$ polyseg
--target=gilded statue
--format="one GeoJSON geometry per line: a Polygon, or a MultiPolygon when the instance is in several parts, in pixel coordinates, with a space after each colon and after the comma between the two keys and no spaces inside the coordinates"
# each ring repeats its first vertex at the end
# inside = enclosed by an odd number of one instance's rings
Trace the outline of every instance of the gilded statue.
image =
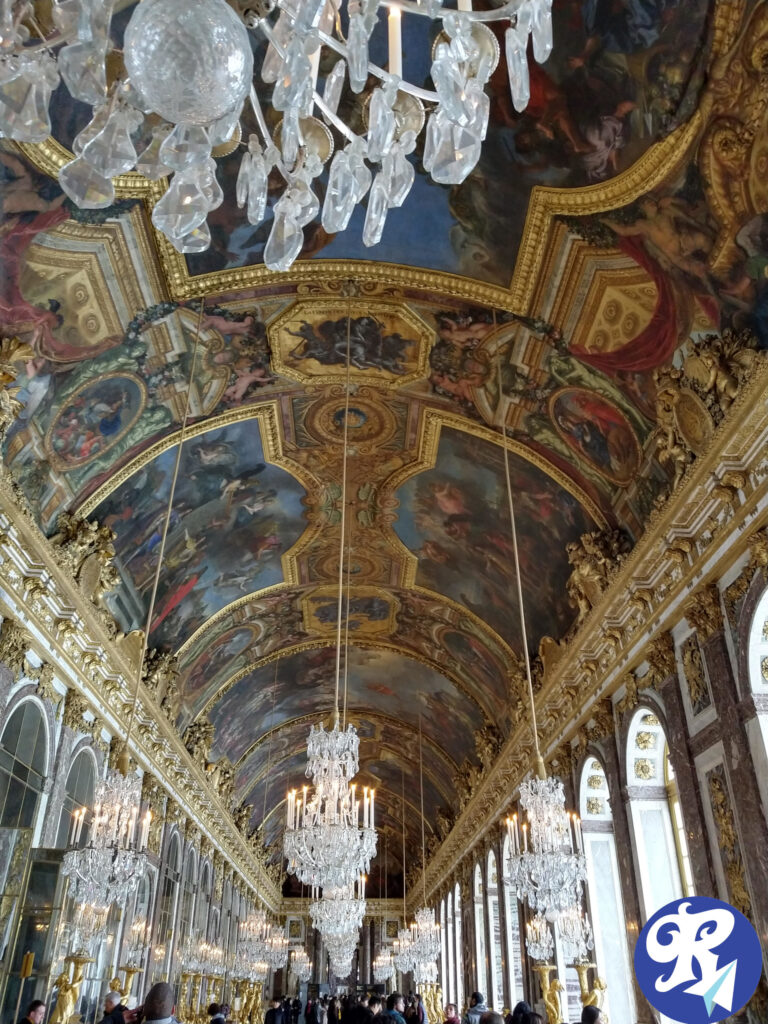
{"type": "Polygon", "coordinates": [[[185,746],[194,761],[201,767],[207,769],[210,749],[214,736],[214,726],[207,717],[195,720],[187,727],[183,738],[185,746]]]}
{"type": "Polygon", "coordinates": [[[490,723],[485,725],[482,729],[475,731],[474,736],[476,751],[478,757],[483,767],[486,771],[490,769],[494,762],[497,756],[501,746],[501,736],[498,730],[494,725],[490,723]]]}
{"type": "Polygon", "coordinates": [[[711,411],[716,404],[721,413],[726,413],[737,396],[741,386],[750,373],[757,357],[755,337],[750,330],[733,331],[727,328],[720,336],[708,335],[696,345],[694,353],[686,359],[684,368],[686,375],[703,389],[711,411]]]}
{"type": "Polygon", "coordinates": [[[654,435],[658,447],[657,458],[662,465],[669,463],[673,469],[673,478],[672,489],[676,488],[693,457],[692,450],[680,431],[676,412],[680,397],[683,375],[682,371],[673,367],[665,367],[654,370],[654,381],[656,389],[656,413],[657,425],[654,435]]]}
{"type": "Polygon", "coordinates": [[[611,578],[629,552],[629,543],[623,532],[619,530],[591,531],[581,535],[579,541],[570,542],[566,547],[567,558],[572,568],[566,587],[571,603],[578,611],[579,623],[597,603],[601,594],[609,584],[611,578]]]}
{"type": "Polygon", "coordinates": [[[248,832],[253,812],[253,804],[242,803],[233,810],[233,819],[236,827],[240,833],[244,835],[248,832]]]}
{"type": "Polygon", "coordinates": [[[55,979],[54,986],[58,990],[56,1004],[49,1018],[49,1024],[67,1024],[75,1009],[75,1005],[78,995],[79,987],[70,980],[69,973],[65,970],[55,979]]]}

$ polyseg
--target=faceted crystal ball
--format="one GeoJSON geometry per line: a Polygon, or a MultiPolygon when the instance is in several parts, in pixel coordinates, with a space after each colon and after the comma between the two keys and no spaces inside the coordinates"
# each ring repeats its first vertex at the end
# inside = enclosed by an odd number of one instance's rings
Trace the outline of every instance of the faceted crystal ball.
{"type": "Polygon", "coordinates": [[[253,74],[253,58],[247,30],[233,10],[222,0],[142,0],[137,6],[126,29],[124,43],[124,59],[130,78],[149,108],[171,123],[206,125],[241,107],[250,87],[253,74]]]}

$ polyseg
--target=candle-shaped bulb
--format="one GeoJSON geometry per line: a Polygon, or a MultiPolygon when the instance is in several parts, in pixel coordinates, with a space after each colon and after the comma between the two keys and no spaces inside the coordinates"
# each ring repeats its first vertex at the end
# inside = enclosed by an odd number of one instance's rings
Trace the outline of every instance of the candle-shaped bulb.
{"type": "Polygon", "coordinates": [[[391,6],[389,11],[388,26],[389,60],[388,69],[390,74],[402,78],[403,71],[402,66],[401,16],[400,8],[396,6],[391,6]]]}

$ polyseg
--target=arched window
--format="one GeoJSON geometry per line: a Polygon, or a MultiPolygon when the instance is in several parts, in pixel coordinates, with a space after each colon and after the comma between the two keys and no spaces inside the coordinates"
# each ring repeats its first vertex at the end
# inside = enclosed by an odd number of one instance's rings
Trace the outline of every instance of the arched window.
{"type": "Polygon", "coordinates": [[[440,902],[439,913],[441,946],[440,969],[441,987],[447,998],[449,990],[447,949],[448,943],[446,928],[446,902],[444,898],[440,902]]]}
{"type": "Polygon", "coordinates": [[[208,918],[210,909],[212,886],[211,870],[209,862],[205,862],[202,869],[201,878],[201,882],[198,894],[195,916],[195,921],[194,934],[202,940],[206,937],[207,931],[208,918]]]}
{"type": "Polygon", "coordinates": [[[626,919],[623,905],[607,780],[602,762],[591,756],[585,763],[581,775],[579,800],[585,856],[587,861],[589,909],[595,944],[594,959],[599,973],[606,981],[605,1009],[612,1020],[634,1020],[636,1016],[632,983],[632,974],[626,938],[626,919]]]}
{"type": "Polygon", "coordinates": [[[494,852],[490,851],[488,856],[487,867],[487,912],[491,947],[489,960],[491,982],[488,1002],[489,1006],[499,1012],[503,1009],[504,1001],[503,967],[500,911],[498,892],[498,878],[496,858],[494,852]]]}
{"type": "Polygon", "coordinates": [[[455,965],[456,977],[455,1001],[460,1010],[463,1005],[464,999],[462,930],[462,923],[461,919],[462,909],[460,885],[456,882],[454,896],[455,965]]]}
{"type": "MultiPolygon", "coordinates": [[[[95,785],[96,767],[94,758],[90,750],[82,750],[75,758],[68,772],[56,840],[56,848],[61,849],[66,848],[69,843],[74,812],[82,807],[90,808],[93,803],[95,785]]],[[[79,846],[85,846],[87,842],[91,816],[87,815],[80,836],[79,846]]]]}
{"type": "Polygon", "coordinates": [[[508,955],[507,962],[507,981],[509,988],[511,1007],[524,998],[523,965],[520,930],[519,903],[515,886],[511,876],[511,847],[508,834],[505,833],[502,846],[503,868],[503,882],[504,914],[506,929],[506,939],[508,955]]]}
{"type": "Polygon", "coordinates": [[[13,828],[33,828],[39,799],[45,778],[47,757],[47,735],[42,713],[35,701],[27,700],[17,706],[7,721],[0,740],[0,827],[13,828]]]}
{"type": "Polygon", "coordinates": [[[658,716],[647,708],[640,708],[632,719],[628,736],[627,753],[627,775],[637,872],[644,921],[665,904],[686,894],[686,889],[693,890],[689,872],[687,879],[681,873],[681,865],[688,860],[687,845],[678,800],[675,812],[681,827],[676,828],[671,811],[670,795],[667,786],[667,740],[658,716]]]}
{"type": "Polygon", "coordinates": [[[453,893],[449,893],[447,900],[446,925],[447,972],[447,987],[445,990],[449,1002],[456,1002],[456,988],[455,965],[454,951],[455,937],[455,932],[453,908],[453,893]]]}
{"type": "Polygon", "coordinates": [[[197,888],[197,862],[194,850],[189,849],[185,862],[182,882],[180,911],[178,933],[178,948],[182,945],[191,932],[193,919],[195,896],[197,888]]]}
{"type": "Polygon", "coordinates": [[[155,949],[155,964],[163,969],[166,977],[171,960],[173,943],[173,928],[181,870],[181,851],[178,833],[174,832],[170,840],[160,882],[157,935],[157,943],[162,949],[155,949]]]}
{"type": "Polygon", "coordinates": [[[755,701],[756,715],[744,722],[763,806],[764,813],[768,818],[768,699],[768,627],[768,589],[765,590],[757,606],[752,621],[749,635],[748,664],[749,687],[754,694],[760,695],[760,701],[755,701]]]}
{"type": "Polygon", "coordinates": [[[476,972],[476,988],[484,994],[488,992],[487,975],[487,964],[485,930],[484,891],[481,865],[476,863],[474,873],[474,914],[475,936],[476,972]]]}

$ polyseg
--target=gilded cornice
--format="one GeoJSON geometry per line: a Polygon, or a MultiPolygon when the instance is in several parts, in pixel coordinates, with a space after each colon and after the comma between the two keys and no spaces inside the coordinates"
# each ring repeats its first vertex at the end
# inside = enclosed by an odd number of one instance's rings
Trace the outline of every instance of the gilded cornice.
{"type": "MultiPolygon", "coordinates": [[[[574,737],[601,730],[605,700],[623,686],[628,674],[646,661],[648,649],[684,616],[684,604],[692,595],[716,582],[753,545],[754,535],[768,519],[768,363],[761,360],[706,449],[689,468],[665,504],[651,515],[647,529],[612,581],[562,651],[559,662],[546,674],[536,700],[542,746],[546,757],[574,737]],[[725,501],[717,485],[731,472],[741,472],[744,484],[735,501],[725,501]],[[687,560],[681,561],[678,547],[681,536],[689,540],[687,560]]],[[[532,766],[532,746],[528,727],[522,721],[512,730],[492,770],[485,775],[448,837],[427,866],[426,887],[430,898],[490,830],[498,828],[520,783],[532,766]]]]}
{"type": "MultiPolygon", "coordinates": [[[[136,669],[126,649],[108,635],[96,609],[57,560],[50,543],[19,507],[7,478],[0,479],[0,587],[3,614],[14,618],[31,633],[33,648],[48,660],[55,660],[59,677],[75,695],[79,696],[106,730],[117,736],[125,736],[135,690],[136,669]]],[[[198,765],[193,762],[175,729],[142,685],[139,690],[137,714],[131,753],[142,769],[155,775],[185,817],[193,819],[214,846],[249,884],[256,886],[272,909],[278,908],[281,895],[276,885],[260,876],[257,859],[243,837],[236,830],[230,814],[198,765]]]]}

